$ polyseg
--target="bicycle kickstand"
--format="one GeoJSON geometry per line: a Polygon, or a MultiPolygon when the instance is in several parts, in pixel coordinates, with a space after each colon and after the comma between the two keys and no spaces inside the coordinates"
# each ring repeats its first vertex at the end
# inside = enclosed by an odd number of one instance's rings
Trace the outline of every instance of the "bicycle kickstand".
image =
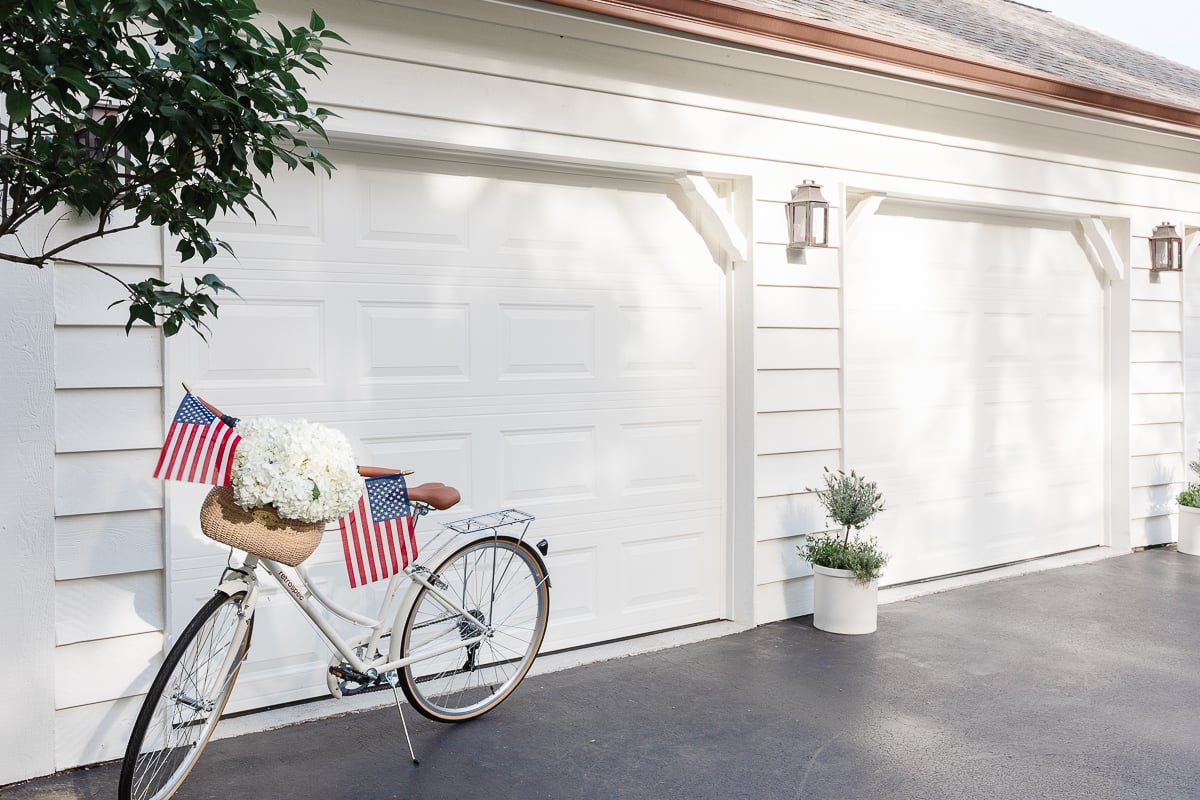
{"type": "Polygon", "coordinates": [[[393,692],[394,699],[400,718],[410,753],[410,756],[414,765],[419,765],[419,760],[416,758],[411,738],[403,712],[400,697],[397,688],[398,680],[394,673],[388,675],[388,682],[393,692]]]}

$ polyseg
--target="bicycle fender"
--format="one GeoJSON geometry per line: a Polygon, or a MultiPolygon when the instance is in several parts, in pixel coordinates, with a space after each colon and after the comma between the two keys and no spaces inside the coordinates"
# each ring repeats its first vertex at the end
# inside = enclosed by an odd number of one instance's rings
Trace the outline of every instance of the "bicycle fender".
{"type": "Polygon", "coordinates": [[[243,604],[244,613],[252,614],[257,597],[257,582],[244,576],[225,578],[215,589],[215,593],[223,593],[229,596],[245,591],[246,599],[243,604]]]}

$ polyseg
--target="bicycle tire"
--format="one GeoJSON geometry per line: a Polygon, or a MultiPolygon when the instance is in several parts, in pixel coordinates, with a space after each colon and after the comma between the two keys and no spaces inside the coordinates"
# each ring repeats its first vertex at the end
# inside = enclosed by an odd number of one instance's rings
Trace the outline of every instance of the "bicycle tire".
{"type": "MultiPolygon", "coordinates": [[[[425,717],[442,722],[459,722],[482,716],[507,698],[528,673],[545,635],[549,612],[549,581],[544,566],[528,545],[513,539],[498,537],[470,543],[449,556],[432,574],[429,580],[489,628],[484,641],[416,662],[400,670],[399,684],[410,704],[425,717]]],[[[400,654],[404,658],[470,637],[477,629],[459,614],[448,612],[424,586],[416,596],[402,628],[400,654]]]]}
{"type": "Polygon", "coordinates": [[[202,753],[224,708],[249,647],[254,618],[247,619],[239,642],[238,634],[245,591],[229,595],[219,591],[205,603],[184,629],[166,657],[152,684],[135,721],[122,764],[118,787],[118,800],[166,800],[179,788],[202,753]],[[230,652],[235,653],[227,669],[222,669],[230,652]]]}

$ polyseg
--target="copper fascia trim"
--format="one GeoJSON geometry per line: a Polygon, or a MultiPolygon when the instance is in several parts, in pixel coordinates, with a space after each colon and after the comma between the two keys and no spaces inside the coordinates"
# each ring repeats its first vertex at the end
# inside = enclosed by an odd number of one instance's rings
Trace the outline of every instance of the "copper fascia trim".
{"type": "Polygon", "coordinates": [[[1052,77],[1030,71],[979,62],[886,39],[872,37],[830,24],[768,9],[748,8],[727,0],[541,0],[545,3],[700,37],[834,65],[1076,113],[1194,137],[1200,136],[1200,110],[1052,77]]]}

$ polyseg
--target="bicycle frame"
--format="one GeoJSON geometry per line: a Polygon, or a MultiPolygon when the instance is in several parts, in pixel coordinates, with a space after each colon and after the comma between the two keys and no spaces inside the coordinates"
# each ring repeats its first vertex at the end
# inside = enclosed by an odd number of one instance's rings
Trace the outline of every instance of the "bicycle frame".
{"type": "MultiPolygon", "coordinates": [[[[298,585],[285,570],[285,566],[270,559],[249,554],[241,566],[228,568],[217,590],[230,594],[246,590],[243,612],[245,618],[251,617],[257,600],[259,585],[256,567],[263,564],[286,595],[313,624],[321,635],[351,669],[373,679],[382,674],[401,669],[409,665],[482,642],[491,632],[475,616],[426,577],[431,574],[427,568],[415,562],[390,577],[382,598],[377,619],[371,619],[343,607],[321,593],[301,565],[295,568],[303,587],[298,585]],[[445,611],[474,628],[473,634],[463,636],[456,642],[390,661],[382,656],[368,660],[361,658],[356,651],[377,652],[380,640],[393,631],[388,625],[388,612],[393,609],[397,592],[406,580],[409,585],[402,605],[397,610],[405,609],[423,587],[445,611]],[[327,615],[317,609],[319,604],[327,612],[366,629],[369,633],[347,640],[334,629],[327,615]]],[[[462,544],[497,536],[496,529],[510,525],[523,525],[520,535],[514,539],[522,542],[533,517],[513,509],[474,517],[445,525],[441,531],[468,536],[462,544]]],[[[433,551],[435,556],[445,548],[444,544],[433,551]]]]}
{"type": "Polygon", "coordinates": [[[369,620],[347,609],[342,608],[317,592],[301,567],[297,569],[304,586],[303,590],[288,576],[284,566],[271,560],[250,555],[240,568],[230,569],[239,576],[230,578],[228,573],[217,590],[232,594],[244,590],[247,594],[243,607],[250,613],[258,599],[259,583],[255,569],[260,564],[264,565],[272,576],[299,610],[311,621],[328,643],[353,670],[364,674],[388,672],[483,641],[487,635],[487,629],[467,610],[450,598],[435,584],[426,579],[424,571],[410,567],[392,576],[389,580],[380,605],[379,620],[369,620]],[[404,581],[411,582],[413,592],[419,587],[427,588],[431,595],[446,611],[471,624],[476,633],[455,643],[398,659],[381,662],[377,659],[367,661],[359,657],[357,649],[364,646],[372,652],[384,636],[390,634],[391,628],[387,626],[386,613],[392,607],[397,590],[404,581]],[[318,610],[317,604],[332,614],[369,629],[367,636],[346,640],[334,629],[326,615],[318,610]]]}

